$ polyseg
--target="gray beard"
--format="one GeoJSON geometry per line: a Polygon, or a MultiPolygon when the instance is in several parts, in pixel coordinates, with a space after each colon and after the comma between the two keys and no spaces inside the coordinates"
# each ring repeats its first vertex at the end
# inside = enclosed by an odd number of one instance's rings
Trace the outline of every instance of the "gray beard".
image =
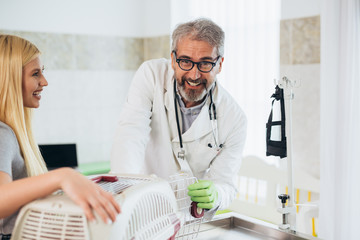
{"type": "Polygon", "coordinates": [[[180,95],[187,101],[190,102],[196,102],[200,101],[205,97],[207,93],[206,89],[202,89],[204,90],[200,93],[199,94],[196,90],[190,89],[187,90],[189,91],[186,91],[184,85],[180,86],[178,85],[180,95]]]}

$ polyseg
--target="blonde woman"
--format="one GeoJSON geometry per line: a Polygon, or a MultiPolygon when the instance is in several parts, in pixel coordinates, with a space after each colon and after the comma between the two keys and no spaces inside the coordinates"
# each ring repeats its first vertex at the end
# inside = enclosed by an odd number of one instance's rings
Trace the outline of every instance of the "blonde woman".
{"type": "Polygon", "coordinates": [[[97,185],[70,168],[62,168],[48,172],[32,133],[31,126],[31,116],[33,108],[39,108],[41,93],[48,83],[43,74],[44,69],[39,58],[40,53],[36,46],[24,39],[9,35],[0,35],[0,239],[8,239],[12,231],[18,211],[25,204],[36,199],[50,194],[59,189],[67,193],[73,201],[82,207],[87,217],[90,221],[94,219],[93,210],[106,222],[115,221],[116,215],[120,212],[120,208],[110,193],[105,192],[97,185]]]}

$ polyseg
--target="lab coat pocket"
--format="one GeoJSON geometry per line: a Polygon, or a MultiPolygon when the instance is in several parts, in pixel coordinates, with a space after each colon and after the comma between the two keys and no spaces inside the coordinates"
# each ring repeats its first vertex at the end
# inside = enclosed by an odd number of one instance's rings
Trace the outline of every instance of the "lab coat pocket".
{"type": "Polygon", "coordinates": [[[203,144],[199,142],[194,142],[189,144],[189,151],[188,161],[192,169],[192,171],[198,173],[206,171],[209,168],[211,163],[215,157],[216,157],[219,152],[215,149],[203,144]]]}

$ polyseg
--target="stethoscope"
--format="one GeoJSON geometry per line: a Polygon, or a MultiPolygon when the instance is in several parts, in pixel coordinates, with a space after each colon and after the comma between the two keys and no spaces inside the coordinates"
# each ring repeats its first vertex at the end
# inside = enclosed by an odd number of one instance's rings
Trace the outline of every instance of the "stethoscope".
{"type": "MultiPolygon", "coordinates": [[[[219,152],[223,146],[223,144],[219,144],[219,138],[216,111],[216,107],[214,102],[213,101],[213,95],[212,93],[213,87],[211,87],[209,93],[210,101],[209,108],[208,113],[209,111],[209,118],[211,122],[212,126],[212,134],[214,139],[215,149],[219,152]]],[[[178,153],[178,158],[182,159],[183,161],[185,158],[185,151],[183,147],[182,135],[180,127],[180,123],[178,113],[178,109],[177,104],[178,106],[178,101],[176,89],[176,81],[174,78],[174,99],[175,111],[177,127],[180,145],[180,150],[178,153]]],[[[208,147],[212,148],[213,146],[209,142],[208,147]]],[[[216,85],[216,82],[214,82],[214,85],[216,85]]]]}

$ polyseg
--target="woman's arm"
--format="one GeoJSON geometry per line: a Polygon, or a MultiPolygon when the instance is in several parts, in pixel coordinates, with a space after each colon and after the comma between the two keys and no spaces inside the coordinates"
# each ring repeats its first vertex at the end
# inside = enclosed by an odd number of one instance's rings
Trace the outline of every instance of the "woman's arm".
{"type": "Polygon", "coordinates": [[[95,219],[92,210],[96,211],[98,215],[102,218],[104,222],[115,221],[118,213],[120,213],[120,208],[119,206],[111,194],[105,191],[99,186],[71,168],[61,168],[38,176],[26,178],[14,181],[11,178],[7,173],[0,171],[0,218],[6,217],[14,213],[24,205],[38,198],[44,197],[59,189],[61,189],[77,204],[83,209],[86,216],[90,221],[95,219]]]}

